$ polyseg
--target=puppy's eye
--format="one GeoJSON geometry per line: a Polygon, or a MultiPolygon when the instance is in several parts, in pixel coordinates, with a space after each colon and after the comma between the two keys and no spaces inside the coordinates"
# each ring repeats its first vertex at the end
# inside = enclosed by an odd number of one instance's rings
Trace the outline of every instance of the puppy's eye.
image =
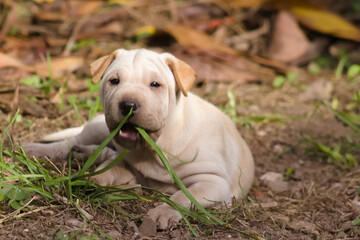
{"type": "Polygon", "coordinates": [[[154,87],[157,88],[161,86],[158,82],[154,81],[150,83],[150,87],[154,87]]]}
{"type": "Polygon", "coordinates": [[[120,81],[119,79],[115,78],[113,79],[111,79],[110,82],[112,85],[118,85],[120,81]]]}

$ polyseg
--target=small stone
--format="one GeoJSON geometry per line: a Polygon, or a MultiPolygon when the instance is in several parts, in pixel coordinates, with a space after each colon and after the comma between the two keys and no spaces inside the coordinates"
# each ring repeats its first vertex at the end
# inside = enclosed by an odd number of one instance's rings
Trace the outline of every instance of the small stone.
{"type": "Polygon", "coordinates": [[[322,79],[315,81],[307,87],[307,89],[303,92],[298,95],[298,100],[303,102],[307,102],[315,100],[329,100],[331,97],[334,86],[330,80],[322,79]]]}
{"type": "Polygon", "coordinates": [[[275,146],[274,144],[273,151],[273,152],[279,154],[283,152],[283,148],[280,144],[276,144],[275,146]]]}
{"type": "Polygon", "coordinates": [[[154,221],[149,217],[144,217],[142,221],[142,223],[139,228],[138,227],[140,234],[141,232],[142,237],[147,237],[156,235],[157,230],[157,226],[155,221],[154,221]]]}
{"type": "Polygon", "coordinates": [[[68,219],[67,218],[66,222],[68,226],[81,227],[83,223],[77,219],[74,218],[70,219],[72,218],[68,219]]]}
{"type": "Polygon", "coordinates": [[[260,177],[260,180],[264,182],[273,192],[278,192],[276,193],[287,191],[288,189],[288,182],[285,182],[283,179],[283,175],[279,173],[273,172],[268,172],[266,173],[260,177]]]}

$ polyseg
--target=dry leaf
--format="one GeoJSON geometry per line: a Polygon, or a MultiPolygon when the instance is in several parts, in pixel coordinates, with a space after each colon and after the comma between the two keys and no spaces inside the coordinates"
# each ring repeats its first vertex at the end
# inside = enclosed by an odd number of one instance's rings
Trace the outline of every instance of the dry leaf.
{"type": "Polygon", "coordinates": [[[293,5],[288,7],[291,12],[298,18],[300,22],[310,28],[326,34],[330,34],[339,37],[352,40],[360,41],[360,29],[351,23],[340,16],[336,14],[329,11],[323,9],[306,1],[296,0],[297,1],[289,1],[288,4],[291,2],[293,5]]]}
{"type": "MultiPolygon", "coordinates": [[[[51,62],[51,76],[55,78],[60,77],[66,73],[69,73],[74,71],[82,67],[85,63],[84,59],[81,57],[65,57],[63,58],[52,59],[51,62]]],[[[47,62],[42,62],[35,65],[37,75],[42,76],[48,76],[50,75],[50,71],[49,66],[47,62]]]]}
{"type": "Polygon", "coordinates": [[[328,34],[342,38],[348,39],[356,41],[360,41],[360,29],[353,24],[337,14],[323,8],[314,4],[309,1],[303,0],[241,0],[243,1],[235,0],[229,0],[225,2],[227,2],[230,6],[239,8],[248,7],[257,7],[263,5],[270,6],[277,9],[282,10],[287,10],[294,14],[299,21],[306,26],[322,33],[328,34]]]}
{"type": "Polygon", "coordinates": [[[214,39],[210,36],[206,34],[189,28],[182,25],[174,25],[170,24],[166,26],[165,30],[173,36],[182,46],[187,47],[196,47],[203,50],[208,51],[215,51],[220,53],[224,53],[236,56],[237,52],[231,48],[227,46],[222,44],[214,39]]]}
{"type": "Polygon", "coordinates": [[[12,67],[19,68],[23,70],[29,71],[33,71],[34,69],[31,67],[24,64],[19,60],[14,57],[11,56],[0,52],[0,68],[7,67],[12,67]]]}
{"type": "Polygon", "coordinates": [[[73,1],[71,2],[72,4],[76,9],[77,15],[82,16],[93,12],[98,9],[105,4],[104,3],[103,1],[99,1],[93,0],[91,1],[73,1]]]}
{"type": "Polygon", "coordinates": [[[304,56],[308,51],[310,47],[310,43],[292,15],[286,11],[280,11],[277,16],[275,21],[274,28],[272,35],[272,39],[269,48],[268,56],[272,59],[282,61],[288,63],[293,62],[304,56]]]}
{"type": "MultiPolygon", "coordinates": [[[[186,62],[191,66],[192,66],[197,73],[197,79],[201,81],[203,80],[211,82],[235,82],[242,83],[259,80],[259,77],[251,72],[248,72],[240,69],[239,64],[235,64],[231,65],[226,62],[225,63],[217,59],[217,61],[213,60],[211,56],[196,56],[196,57],[185,55],[176,54],[176,56],[186,62]]],[[[241,61],[239,58],[235,61],[241,61]]]]}
{"type": "Polygon", "coordinates": [[[262,5],[267,2],[272,1],[270,0],[240,0],[242,1],[236,0],[228,0],[226,1],[231,7],[236,8],[242,8],[253,7],[257,7],[262,5]]]}

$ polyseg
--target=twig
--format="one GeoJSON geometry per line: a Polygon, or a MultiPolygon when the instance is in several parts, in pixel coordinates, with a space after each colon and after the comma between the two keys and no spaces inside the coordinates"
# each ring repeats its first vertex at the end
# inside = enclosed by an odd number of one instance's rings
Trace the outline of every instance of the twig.
{"type": "Polygon", "coordinates": [[[76,24],[70,37],[67,43],[62,55],[65,57],[69,56],[71,52],[71,48],[72,49],[76,39],[81,29],[88,20],[89,19],[89,15],[86,15],[80,19],[76,24]]]}
{"type": "Polygon", "coordinates": [[[40,211],[47,208],[54,207],[52,206],[48,206],[40,207],[36,209],[32,210],[31,211],[20,214],[18,214],[21,210],[28,206],[32,201],[41,198],[37,195],[36,195],[25,204],[25,205],[11,213],[7,216],[3,217],[5,218],[0,219],[0,224],[4,223],[5,221],[10,219],[11,218],[20,218],[27,215],[32,214],[32,213],[40,211]],[[16,215],[17,214],[19,215],[16,215]]]}

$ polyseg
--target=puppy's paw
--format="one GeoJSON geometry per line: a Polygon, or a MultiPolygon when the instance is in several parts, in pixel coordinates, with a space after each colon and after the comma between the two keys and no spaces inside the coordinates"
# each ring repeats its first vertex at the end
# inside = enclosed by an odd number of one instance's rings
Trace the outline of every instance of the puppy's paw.
{"type": "Polygon", "coordinates": [[[81,162],[86,162],[86,161],[93,152],[94,151],[94,147],[83,145],[74,145],[69,153],[67,157],[69,159],[71,155],[71,158],[77,160],[81,162]]]}
{"type": "Polygon", "coordinates": [[[90,180],[95,183],[101,186],[112,186],[113,179],[112,178],[106,171],[105,173],[104,173],[97,175],[91,177],[90,180]]]}
{"type": "Polygon", "coordinates": [[[164,229],[169,228],[175,224],[182,218],[180,213],[165,203],[160,205],[153,209],[149,210],[147,214],[151,219],[157,223],[157,228],[160,229],[164,229]]]}

